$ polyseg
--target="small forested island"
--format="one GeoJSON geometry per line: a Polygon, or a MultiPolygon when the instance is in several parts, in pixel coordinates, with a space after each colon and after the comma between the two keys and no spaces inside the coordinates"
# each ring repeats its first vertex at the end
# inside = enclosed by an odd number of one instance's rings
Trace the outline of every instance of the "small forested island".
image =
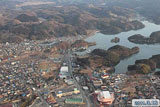
{"type": "Polygon", "coordinates": [[[110,41],[113,43],[117,43],[120,42],[120,38],[116,37],[110,41]]]}
{"type": "Polygon", "coordinates": [[[98,67],[113,67],[119,63],[120,61],[121,60],[130,56],[139,52],[139,48],[138,47],[128,48],[120,45],[116,45],[112,47],[107,50],[100,49],[96,49],[94,50],[88,55],[84,57],[77,57],[77,61],[80,66],[84,67],[85,70],[88,66],[89,67],[93,69],[96,69],[98,67]]]}
{"type": "Polygon", "coordinates": [[[133,65],[129,65],[128,68],[128,72],[126,73],[131,74],[146,74],[154,72],[156,68],[160,68],[160,54],[156,54],[158,55],[153,55],[151,58],[147,59],[136,60],[135,64],[133,65]]]}
{"type": "Polygon", "coordinates": [[[160,43],[160,31],[156,31],[158,32],[154,32],[149,36],[151,37],[146,37],[140,34],[137,34],[132,36],[128,38],[129,41],[137,44],[151,44],[160,43]]]}

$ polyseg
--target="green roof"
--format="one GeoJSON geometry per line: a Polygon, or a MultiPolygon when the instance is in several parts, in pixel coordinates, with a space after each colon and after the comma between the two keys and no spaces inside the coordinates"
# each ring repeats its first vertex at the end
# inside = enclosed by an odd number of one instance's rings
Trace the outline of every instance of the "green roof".
{"type": "Polygon", "coordinates": [[[83,103],[83,99],[79,98],[72,98],[70,99],[66,99],[65,102],[68,103],[83,103]]]}

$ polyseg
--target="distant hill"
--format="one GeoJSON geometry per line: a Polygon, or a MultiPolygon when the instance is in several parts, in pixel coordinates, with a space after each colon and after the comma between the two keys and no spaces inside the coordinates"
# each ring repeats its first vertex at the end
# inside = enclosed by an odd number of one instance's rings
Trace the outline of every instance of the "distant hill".
{"type": "Polygon", "coordinates": [[[38,17],[26,14],[22,14],[18,16],[15,18],[22,22],[38,22],[39,21],[38,17]]]}
{"type": "Polygon", "coordinates": [[[6,42],[8,38],[8,42],[12,42],[13,38],[16,38],[17,40],[30,39],[39,40],[54,37],[73,36],[84,35],[88,35],[87,31],[90,30],[99,30],[101,33],[106,34],[114,34],[119,33],[123,31],[126,31],[139,29],[144,27],[144,25],[140,22],[135,20],[133,21],[127,20],[133,17],[135,17],[135,13],[131,10],[119,7],[91,7],[87,5],[65,5],[67,6],[59,7],[52,6],[44,7],[38,7],[34,6],[30,8],[24,10],[18,11],[14,10],[10,11],[7,10],[8,15],[7,13],[6,15],[6,11],[3,12],[8,21],[4,22],[6,23],[2,25],[0,25],[0,34],[1,40],[0,42],[6,42]],[[5,40],[2,39],[5,38],[5,40]]]}

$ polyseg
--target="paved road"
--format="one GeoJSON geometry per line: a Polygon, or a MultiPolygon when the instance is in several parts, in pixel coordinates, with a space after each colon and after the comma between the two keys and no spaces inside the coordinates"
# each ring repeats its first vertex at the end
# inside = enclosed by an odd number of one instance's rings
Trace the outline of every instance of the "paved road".
{"type": "Polygon", "coordinates": [[[73,75],[72,70],[73,72],[72,66],[72,62],[71,61],[72,55],[70,51],[70,49],[67,54],[64,56],[64,60],[67,61],[69,66],[68,65],[69,69],[69,72],[74,81],[74,82],[79,90],[80,90],[82,96],[84,100],[85,102],[86,100],[87,106],[88,107],[94,107],[90,104],[92,104],[90,100],[83,90],[82,88],[76,80],[74,76],[73,75]]]}
{"type": "Polygon", "coordinates": [[[39,91],[37,91],[39,98],[40,96],[41,102],[43,104],[40,104],[45,106],[43,107],[49,107],[49,105],[47,101],[42,97],[39,91]]]}

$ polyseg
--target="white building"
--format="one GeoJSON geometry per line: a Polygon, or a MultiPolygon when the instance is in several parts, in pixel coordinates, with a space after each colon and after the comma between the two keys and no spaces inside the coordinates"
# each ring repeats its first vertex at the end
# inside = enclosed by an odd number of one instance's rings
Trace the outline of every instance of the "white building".
{"type": "Polygon", "coordinates": [[[62,79],[64,79],[68,77],[69,75],[68,70],[68,66],[63,66],[60,68],[59,77],[62,79]]]}

